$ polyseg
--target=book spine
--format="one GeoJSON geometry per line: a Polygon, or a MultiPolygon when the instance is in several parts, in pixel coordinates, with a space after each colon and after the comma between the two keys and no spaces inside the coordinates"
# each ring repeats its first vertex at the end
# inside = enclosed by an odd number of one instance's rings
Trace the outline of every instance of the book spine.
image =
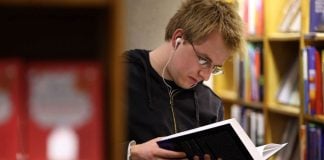
{"type": "Polygon", "coordinates": [[[315,81],[316,85],[316,93],[315,98],[316,98],[315,102],[316,108],[316,114],[323,114],[323,102],[322,83],[322,77],[321,58],[320,54],[318,50],[315,50],[315,59],[316,65],[315,63],[316,71],[316,77],[315,81]]]}
{"type": "Polygon", "coordinates": [[[304,112],[305,114],[309,114],[309,93],[308,76],[308,53],[307,48],[305,48],[302,50],[302,54],[303,64],[302,62],[303,68],[303,79],[304,87],[303,91],[304,101],[303,107],[304,105],[304,112]]]}
{"type": "Polygon", "coordinates": [[[316,51],[314,47],[309,47],[308,50],[308,73],[309,97],[309,107],[310,115],[314,115],[316,112],[315,107],[316,109],[316,84],[315,82],[316,78],[316,74],[315,57],[316,51]]]}

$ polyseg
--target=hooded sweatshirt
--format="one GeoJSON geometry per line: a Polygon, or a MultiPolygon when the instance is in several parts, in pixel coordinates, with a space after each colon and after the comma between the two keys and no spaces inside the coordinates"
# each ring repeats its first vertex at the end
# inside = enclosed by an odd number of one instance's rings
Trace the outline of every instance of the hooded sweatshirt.
{"type": "Polygon", "coordinates": [[[169,90],[167,86],[163,81],[162,77],[154,70],[149,60],[149,50],[137,50],[139,49],[126,52],[124,56],[127,67],[127,94],[128,94],[126,107],[127,113],[127,141],[135,140],[138,143],[142,143],[157,137],[166,136],[179,132],[191,129],[218,121],[223,120],[223,105],[220,98],[209,88],[202,83],[199,83],[194,87],[190,89],[183,89],[176,85],[173,81],[165,80],[165,82],[171,86],[172,90],[169,90]],[[173,93],[169,95],[169,91],[173,93]]]}

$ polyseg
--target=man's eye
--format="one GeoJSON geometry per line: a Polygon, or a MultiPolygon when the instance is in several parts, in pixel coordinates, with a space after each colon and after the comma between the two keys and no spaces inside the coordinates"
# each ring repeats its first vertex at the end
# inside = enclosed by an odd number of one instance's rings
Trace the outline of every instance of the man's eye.
{"type": "Polygon", "coordinates": [[[208,63],[208,61],[206,59],[199,57],[199,62],[198,60],[199,64],[204,65],[208,63]]]}

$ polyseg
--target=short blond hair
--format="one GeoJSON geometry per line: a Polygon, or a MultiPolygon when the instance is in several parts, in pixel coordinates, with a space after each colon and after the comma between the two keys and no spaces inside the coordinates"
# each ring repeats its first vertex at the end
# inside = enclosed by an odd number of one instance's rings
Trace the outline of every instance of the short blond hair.
{"type": "Polygon", "coordinates": [[[239,52],[243,52],[244,50],[243,26],[242,20],[241,18],[235,9],[234,4],[220,0],[187,0],[182,3],[182,5],[175,15],[171,18],[166,28],[165,39],[167,41],[171,40],[174,32],[178,29],[184,29],[183,38],[191,43],[199,43],[204,42],[209,34],[216,30],[222,35],[225,45],[231,53],[239,52]]]}

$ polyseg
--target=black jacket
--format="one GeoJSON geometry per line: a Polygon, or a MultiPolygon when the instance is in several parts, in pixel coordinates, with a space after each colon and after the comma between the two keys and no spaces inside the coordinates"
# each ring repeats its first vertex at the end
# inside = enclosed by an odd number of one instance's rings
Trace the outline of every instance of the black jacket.
{"type": "MultiPolygon", "coordinates": [[[[162,78],[152,67],[149,61],[149,51],[145,50],[132,50],[125,53],[127,68],[127,80],[128,84],[127,89],[128,94],[127,105],[127,140],[134,140],[138,143],[142,143],[149,140],[157,137],[166,136],[175,133],[174,124],[170,103],[170,98],[167,87],[163,82],[162,78]]],[[[178,132],[183,131],[212,123],[218,121],[223,120],[223,106],[220,98],[213,93],[209,88],[201,83],[191,89],[182,89],[173,82],[171,80],[166,82],[172,86],[172,88],[177,90],[173,98],[174,116],[178,132]]]]}

